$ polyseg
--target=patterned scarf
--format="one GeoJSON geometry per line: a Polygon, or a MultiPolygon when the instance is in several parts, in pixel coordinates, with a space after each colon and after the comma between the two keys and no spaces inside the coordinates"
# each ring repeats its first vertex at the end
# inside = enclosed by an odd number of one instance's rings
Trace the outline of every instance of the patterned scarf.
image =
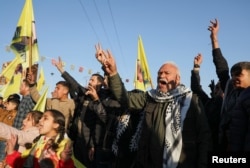
{"type": "Polygon", "coordinates": [[[118,152],[118,144],[121,136],[125,131],[127,129],[130,117],[130,114],[127,110],[126,114],[122,115],[119,120],[116,130],[116,137],[115,137],[112,145],[112,149],[113,153],[117,156],[118,152]]]}
{"type": "Polygon", "coordinates": [[[166,93],[162,93],[156,90],[151,90],[149,91],[149,95],[157,102],[168,102],[168,105],[166,111],[165,123],[166,127],[165,132],[165,142],[163,156],[163,167],[170,167],[172,168],[177,167],[181,152],[182,146],[182,134],[181,132],[183,128],[183,123],[186,116],[186,114],[190,105],[192,94],[191,90],[187,88],[183,85],[179,85],[177,88],[170,91],[166,93]]]}
{"type": "MultiPolygon", "coordinates": [[[[131,114],[128,110],[126,113],[127,114],[122,115],[119,120],[116,131],[116,137],[115,137],[112,145],[112,149],[113,153],[117,156],[119,148],[118,143],[122,135],[126,130],[128,127],[130,119],[131,114]]],[[[140,118],[137,126],[136,131],[133,136],[132,136],[130,141],[129,148],[131,152],[136,151],[137,151],[138,147],[142,125],[143,120],[144,116],[144,114],[142,111],[140,114],[140,118]]]]}

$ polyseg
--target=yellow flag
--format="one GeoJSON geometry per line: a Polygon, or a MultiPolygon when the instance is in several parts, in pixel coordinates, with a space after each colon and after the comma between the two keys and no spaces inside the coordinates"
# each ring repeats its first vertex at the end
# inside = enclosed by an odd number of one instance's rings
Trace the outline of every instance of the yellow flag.
{"type": "Polygon", "coordinates": [[[34,110],[40,110],[38,111],[44,112],[45,110],[46,103],[48,90],[49,87],[47,85],[47,87],[43,93],[40,97],[35,106],[33,109],[34,110]]]}
{"type": "Polygon", "coordinates": [[[43,87],[45,83],[45,77],[44,72],[42,67],[40,70],[40,71],[37,83],[37,90],[40,91],[41,91],[41,90],[43,87]]]}
{"type": "Polygon", "coordinates": [[[39,58],[37,40],[35,26],[34,14],[33,9],[32,0],[26,0],[20,17],[13,37],[12,42],[10,46],[16,55],[20,55],[23,60],[24,60],[23,65],[23,67],[28,67],[31,62],[31,65],[35,64],[34,63],[39,61],[39,58]]]}
{"type": "Polygon", "coordinates": [[[4,99],[8,98],[8,96],[15,93],[19,94],[20,87],[21,83],[22,75],[23,74],[19,73],[13,76],[12,77],[11,79],[4,89],[2,93],[4,99]]]}
{"type": "Polygon", "coordinates": [[[0,95],[4,95],[3,94],[5,91],[7,87],[7,85],[1,85],[0,90],[0,95]]]}
{"type": "Polygon", "coordinates": [[[148,87],[149,87],[153,88],[152,81],[149,68],[147,61],[146,55],[144,49],[141,37],[139,35],[138,44],[138,51],[136,63],[136,69],[135,74],[134,85],[135,89],[140,89],[138,90],[146,91],[148,87]]]}
{"type": "Polygon", "coordinates": [[[15,72],[18,65],[18,64],[22,63],[22,61],[21,57],[17,55],[11,62],[2,72],[0,76],[4,76],[7,80],[8,81],[11,79],[15,72]]]}

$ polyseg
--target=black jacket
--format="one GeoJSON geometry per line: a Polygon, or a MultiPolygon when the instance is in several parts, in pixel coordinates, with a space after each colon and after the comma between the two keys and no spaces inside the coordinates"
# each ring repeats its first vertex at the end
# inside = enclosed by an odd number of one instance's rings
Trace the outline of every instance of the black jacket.
{"type": "Polygon", "coordinates": [[[229,149],[232,151],[242,152],[243,151],[250,151],[250,87],[248,87],[248,88],[241,92],[240,96],[238,97],[236,105],[233,111],[232,112],[232,118],[231,122],[230,127],[229,149]]]}
{"type": "MultiPolygon", "coordinates": [[[[102,139],[101,138],[101,132],[107,118],[105,109],[103,107],[101,102],[99,101],[94,102],[90,97],[85,95],[86,89],[87,88],[82,87],[71,75],[65,71],[62,75],[63,78],[69,83],[70,87],[70,95],[72,99],[74,99],[76,107],[73,119],[75,124],[81,123],[81,128],[77,127],[77,126],[70,131],[72,132],[68,135],[73,139],[76,137],[72,137],[72,135],[76,135],[84,139],[84,140],[83,144],[89,148],[94,147],[99,144],[102,139]]],[[[100,100],[104,99],[104,93],[103,95],[101,91],[97,93],[100,99],[100,100]]]]}
{"type": "Polygon", "coordinates": [[[197,94],[204,106],[205,111],[211,131],[212,140],[213,144],[212,142],[213,148],[212,146],[211,150],[216,151],[220,150],[219,149],[219,129],[220,119],[221,109],[223,101],[223,97],[218,95],[210,97],[205,93],[200,84],[200,78],[199,71],[193,70],[191,72],[191,90],[195,93],[197,94]]]}

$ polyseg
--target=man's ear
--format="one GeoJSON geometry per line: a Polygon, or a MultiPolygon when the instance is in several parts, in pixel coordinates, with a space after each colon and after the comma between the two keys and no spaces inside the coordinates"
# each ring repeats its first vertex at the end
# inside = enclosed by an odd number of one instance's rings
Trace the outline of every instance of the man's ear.
{"type": "Polygon", "coordinates": [[[101,87],[103,86],[103,83],[99,82],[98,83],[96,86],[97,91],[98,90],[102,88],[101,87]]]}
{"type": "Polygon", "coordinates": [[[64,88],[63,91],[64,94],[67,95],[69,94],[69,89],[68,88],[64,88]]]}
{"type": "Polygon", "coordinates": [[[179,85],[180,83],[180,75],[176,75],[176,84],[179,85]]]}

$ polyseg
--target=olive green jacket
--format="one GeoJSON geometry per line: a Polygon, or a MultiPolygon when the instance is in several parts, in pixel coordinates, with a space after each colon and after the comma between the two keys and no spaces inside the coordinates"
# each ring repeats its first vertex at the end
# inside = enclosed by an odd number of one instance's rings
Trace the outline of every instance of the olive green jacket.
{"type": "MultiPolygon", "coordinates": [[[[145,92],[140,92],[136,93],[132,92],[126,90],[118,74],[109,78],[109,84],[110,88],[117,99],[123,106],[127,106],[131,109],[139,110],[143,110],[145,113],[144,123],[143,124],[140,141],[138,145],[138,154],[136,163],[136,167],[161,168],[163,164],[163,154],[165,135],[165,114],[168,103],[166,102],[160,103],[155,101],[145,92]]],[[[184,123],[182,131],[182,135],[183,145],[178,167],[193,167],[191,168],[199,167],[197,168],[207,167],[207,153],[209,149],[211,140],[210,130],[208,124],[202,104],[198,98],[195,94],[193,94],[190,106],[185,118],[184,123]]]]}

